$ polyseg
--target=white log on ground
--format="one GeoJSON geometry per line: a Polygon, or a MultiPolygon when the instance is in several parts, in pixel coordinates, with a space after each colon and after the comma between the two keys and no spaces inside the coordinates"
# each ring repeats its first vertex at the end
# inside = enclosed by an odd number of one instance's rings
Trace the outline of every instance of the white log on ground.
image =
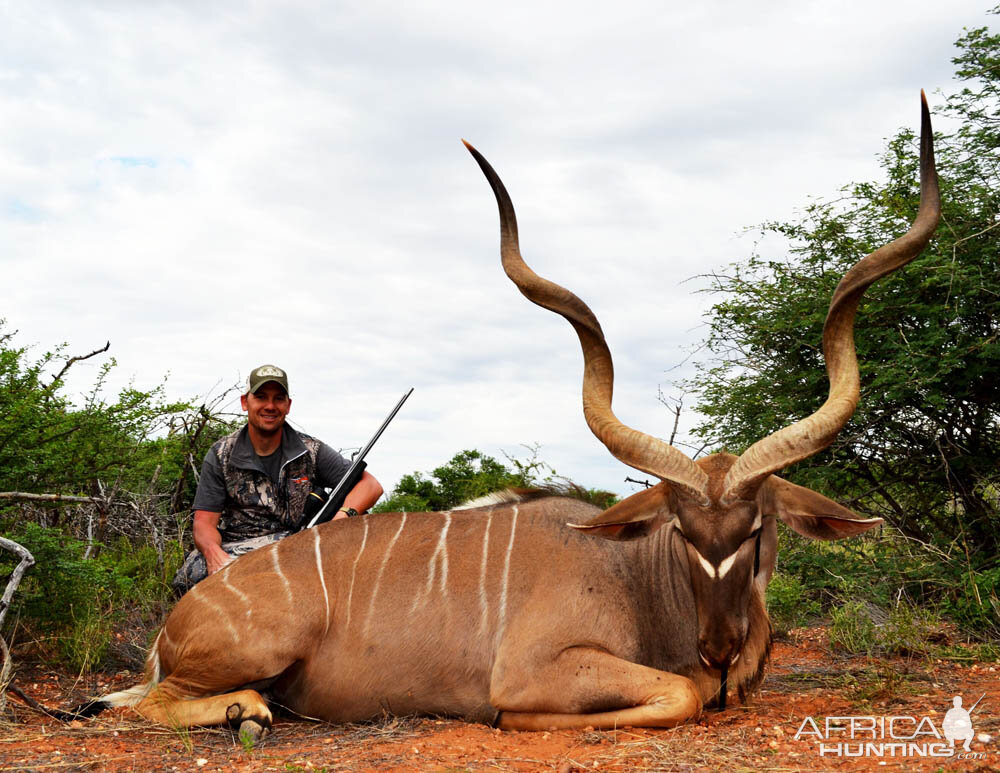
{"type": "MultiPolygon", "coordinates": [[[[2,632],[3,623],[12,598],[26,570],[36,563],[31,553],[21,545],[11,540],[0,537],[0,547],[17,554],[20,558],[18,565],[12,573],[2,597],[0,597],[0,632],[2,632]]],[[[3,665],[0,671],[0,713],[6,706],[6,698],[11,668],[11,660],[9,650],[5,641],[0,634],[0,655],[3,659],[3,665]]]]}
{"type": "Polygon", "coordinates": [[[0,631],[2,631],[3,623],[12,598],[26,570],[36,563],[31,553],[21,545],[11,540],[0,537],[0,548],[8,550],[18,555],[21,559],[18,565],[12,573],[2,597],[0,597],[0,631]]]}

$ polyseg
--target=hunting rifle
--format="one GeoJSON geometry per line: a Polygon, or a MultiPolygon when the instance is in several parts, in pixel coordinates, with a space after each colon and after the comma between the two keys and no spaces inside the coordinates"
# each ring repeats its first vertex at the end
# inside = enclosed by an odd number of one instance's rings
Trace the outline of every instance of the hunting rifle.
{"type": "MultiPolygon", "coordinates": [[[[310,517],[310,511],[314,508],[307,508],[296,531],[311,528],[318,524],[332,519],[342,506],[346,497],[358,482],[367,466],[363,459],[374,445],[413,391],[412,386],[402,397],[367,444],[353,458],[352,465],[316,512],[310,517]]],[[[309,497],[313,502],[323,499],[318,492],[313,492],[309,497]]]]}

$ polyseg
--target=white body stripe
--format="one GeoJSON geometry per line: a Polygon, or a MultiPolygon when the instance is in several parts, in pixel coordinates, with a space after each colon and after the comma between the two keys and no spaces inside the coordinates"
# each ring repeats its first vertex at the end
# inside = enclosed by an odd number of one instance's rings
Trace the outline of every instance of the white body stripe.
{"type": "Polygon", "coordinates": [[[288,579],[284,574],[280,566],[278,551],[278,547],[281,543],[275,543],[271,551],[272,562],[276,575],[281,579],[289,605],[291,605],[293,601],[290,583],[288,579]]]}
{"type": "Polygon", "coordinates": [[[367,637],[370,628],[371,622],[375,607],[375,603],[378,592],[381,579],[392,552],[393,548],[404,528],[407,518],[406,512],[404,513],[400,521],[400,525],[387,547],[373,585],[372,593],[364,627],[364,633],[367,637]]]}
{"type": "Polygon", "coordinates": [[[369,521],[367,517],[364,518],[364,529],[361,544],[353,563],[347,601],[347,615],[345,628],[349,628],[351,617],[352,601],[353,591],[358,563],[365,549],[368,533],[369,525],[369,521]]]}
{"type": "Polygon", "coordinates": [[[479,598],[481,610],[480,635],[486,630],[488,619],[488,598],[486,584],[490,535],[492,520],[492,508],[490,512],[485,518],[486,524],[484,532],[480,570],[479,587],[479,598]]]}
{"type": "MultiPolygon", "coordinates": [[[[226,609],[219,605],[209,596],[203,593],[200,597],[200,601],[208,606],[215,612],[216,618],[222,621],[227,628],[234,642],[238,642],[240,638],[239,632],[231,620],[226,609]]],[[[197,584],[189,593],[198,588],[197,584]]]]}
{"type": "Polygon", "coordinates": [[[448,570],[448,557],[446,540],[451,521],[451,512],[443,513],[445,519],[441,534],[437,545],[431,560],[431,564],[428,582],[428,593],[432,585],[432,581],[435,573],[436,563],[439,563],[441,568],[439,587],[442,593],[446,593],[446,586],[448,570]]]}
{"type": "Polygon", "coordinates": [[[325,605],[325,629],[324,634],[329,631],[330,615],[330,606],[328,593],[324,575],[320,546],[320,540],[319,529],[315,528],[311,530],[314,535],[314,547],[318,574],[323,593],[325,605]]]}
{"type": "Polygon", "coordinates": [[[505,556],[501,590],[498,613],[499,620],[496,633],[498,637],[503,635],[505,622],[511,558],[518,516],[518,506],[514,505],[512,513],[511,526],[509,540],[505,556]]]}
{"type": "Polygon", "coordinates": [[[222,572],[222,581],[224,586],[236,595],[245,606],[245,616],[248,620],[251,618],[253,606],[250,597],[241,591],[229,582],[228,576],[232,563],[229,563],[222,572]]]}
{"type": "Polygon", "coordinates": [[[438,579],[439,589],[442,595],[446,594],[446,587],[448,571],[447,535],[451,522],[451,510],[440,514],[444,516],[443,527],[436,546],[431,556],[427,569],[427,578],[423,592],[415,595],[409,611],[412,615],[420,604],[426,604],[431,597],[435,580],[438,579]],[[441,568],[440,575],[437,571],[439,564],[441,568]]]}

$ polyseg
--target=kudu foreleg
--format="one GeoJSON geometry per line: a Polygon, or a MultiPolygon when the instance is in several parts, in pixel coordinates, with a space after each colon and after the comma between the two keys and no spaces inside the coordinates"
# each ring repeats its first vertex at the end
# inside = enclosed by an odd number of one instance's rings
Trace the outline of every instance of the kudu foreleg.
{"type": "Polygon", "coordinates": [[[173,728],[185,728],[195,726],[206,726],[229,725],[247,730],[256,736],[271,726],[272,716],[267,704],[256,690],[248,689],[205,697],[189,698],[168,678],[162,682],[145,698],[134,709],[148,720],[173,728]]]}
{"type": "Polygon", "coordinates": [[[503,669],[504,676],[492,691],[491,701],[500,711],[499,726],[503,729],[522,730],[571,729],[611,729],[624,726],[645,727],[672,727],[695,718],[700,714],[702,703],[693,682],[685,677],[636,664],[594,648],[575,647],[563,651],[551,664],[530,672],[531,684],[509,684],[512,675],[527,673],[509,666],[503,669]]]}

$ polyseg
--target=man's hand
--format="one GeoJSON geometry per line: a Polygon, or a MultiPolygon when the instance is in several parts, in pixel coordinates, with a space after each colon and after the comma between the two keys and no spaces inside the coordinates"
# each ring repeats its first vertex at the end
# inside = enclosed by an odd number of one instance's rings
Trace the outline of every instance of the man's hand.
{"type": "Polygon", "coordinates": [[[192,529],[195,545],[205,558],[207,571],[209,575],[213,574],[226,566],[234,559],[221,548],[222,539],[218,529],[218,524],[222,513],[195,510],[192,529]]]}
{"type": "Polygon", "coordinates": [[[205,555],[207,570],[209,575],[213,574],[220,570],[235,559],[220,548],[217,553],[211,550],[209,555],[205,555]]]}
{"type": "MultiPolygon", "coordinates": [[[[341,507],[342,511],[352,507],[357,513],[365,513],[376,503],[383,493],[382,485],[366,470],[356,485],[347,495],[341,507]]],[[[340,511],[335,518],[348,517],[346,513],[340,511]]]]}

